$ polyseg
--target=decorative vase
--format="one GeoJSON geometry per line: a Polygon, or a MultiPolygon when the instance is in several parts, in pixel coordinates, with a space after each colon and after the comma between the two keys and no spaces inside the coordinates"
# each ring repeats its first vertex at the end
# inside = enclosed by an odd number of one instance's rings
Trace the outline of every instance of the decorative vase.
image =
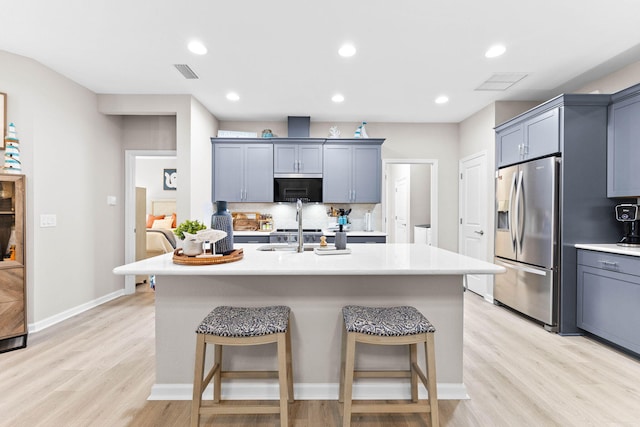
{"type": "Polygon", "coordinates": [[[197,239],[195,234],[191,234],[183,231],[184,237],[182,249],[183,255],[189,256],[193,256],[200,255],[203,251],[202,242],[197,239]]]}
{"type": "Polygon", "coordinates": [[[227,233],[226,237],[220,240],[215,243],[215,253],[226,255],[233,251],[233,222],[232,217],[227,208],[227,201],[215,201],[217,211],[212,215],[211,224],[211,228],[214,229],[223,231],[227,233]]]}

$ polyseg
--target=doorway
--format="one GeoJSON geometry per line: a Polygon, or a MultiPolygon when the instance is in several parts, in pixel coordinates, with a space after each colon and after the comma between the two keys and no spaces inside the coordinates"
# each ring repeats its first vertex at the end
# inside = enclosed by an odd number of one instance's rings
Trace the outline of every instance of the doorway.
{"type": "MultiPolygon", "coordinates": [[[[155,157],[160,158],[173,157],[177,156],[176,150],[126,150],[125,153],[125,264],[135,262],[136,258],[136,164],[139,159],[145,157],[155,157]]],[[[136,285],[136,275],[127,275],[125,278],[125,294],[131,294],[135,293],[136,285]]]]}
{"type": "MultiPolygon", "coordinates": [[[[459,160],[459,174],[460,178],[459,193],[459,253],[479,260],[488,261],[488,250],[487,240],[490,235],[488,224],[487,170],[486,151],[478,153],[459,160]]],[[[466,275],[467,289],[488,300],[492,300],[489,290],[489,277],[485,275],[466,275]]]]}
{"type": "Polygon", "coordinates": [[[383,159],[383,193],[382,198],[383,228],[387,235],[387,242],[391,243],[402,242],[414,243],[417,239],[414,233],[415,227],[428,227],[430,244],[434,246],[438,245],[438,180],[438,161],[434,159],[383,159]],[[397,207],[402,211],[397,202],[406,206],[406,237],[396,231],[396,225],[397,207]],[[396,197],[396,189],[400,190],[400,197],[396,197]],[[406,196],[401,195],[406,192],[406,196]]]}

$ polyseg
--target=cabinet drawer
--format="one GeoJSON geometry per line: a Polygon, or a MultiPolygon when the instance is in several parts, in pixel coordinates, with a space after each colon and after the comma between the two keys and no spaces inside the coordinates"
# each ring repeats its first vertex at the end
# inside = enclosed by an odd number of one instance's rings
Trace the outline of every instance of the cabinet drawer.
{"type": "Polygon", "coordinates": [[[633,275],[640,276],[640,257],[621,255],[603,252],[578,249],[578,264],[615,272],[633,275]]]}

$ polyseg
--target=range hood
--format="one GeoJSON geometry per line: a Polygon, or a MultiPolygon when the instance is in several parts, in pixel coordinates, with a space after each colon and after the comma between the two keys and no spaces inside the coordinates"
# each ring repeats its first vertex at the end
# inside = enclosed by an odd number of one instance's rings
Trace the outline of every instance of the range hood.
{"type": "Polygon", "coordinates": [[[288,138],[308,138],[310,135],[310,116],[288,116],[288,138]]]}

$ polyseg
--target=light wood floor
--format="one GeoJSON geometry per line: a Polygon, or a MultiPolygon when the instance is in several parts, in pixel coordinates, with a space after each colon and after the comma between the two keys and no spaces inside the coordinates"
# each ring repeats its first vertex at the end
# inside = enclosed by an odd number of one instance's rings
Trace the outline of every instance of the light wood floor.
{"type": "MultiPolygon", "coordinates": [[[[471,400],[439,402],[442,426],[581,426],[640,426],[640,362],[584,337],[559,337],[506,310],[484,302],[476,295],[468,292],[465,297],[465,353],[464,376],[471,400]]],[[[189,401],[146,401],[154,378],[154,322],[153,293],[142,288],[134,295],[117,299],[31,336],[27,349],[0,354],[0,426],[110,426],[187,426],[189,419],[189,401]]],[[[316,427],[340,425],[339,407],[336,401],[298,401],[291,406],[292,427],[316,427]]],[[[419,415],[354,415],[353,427],[429,426],[427,420],[419,415]]],[[[276,415],[206,417],[202,424],[221,426],[279,426],[276,415]]]]}

